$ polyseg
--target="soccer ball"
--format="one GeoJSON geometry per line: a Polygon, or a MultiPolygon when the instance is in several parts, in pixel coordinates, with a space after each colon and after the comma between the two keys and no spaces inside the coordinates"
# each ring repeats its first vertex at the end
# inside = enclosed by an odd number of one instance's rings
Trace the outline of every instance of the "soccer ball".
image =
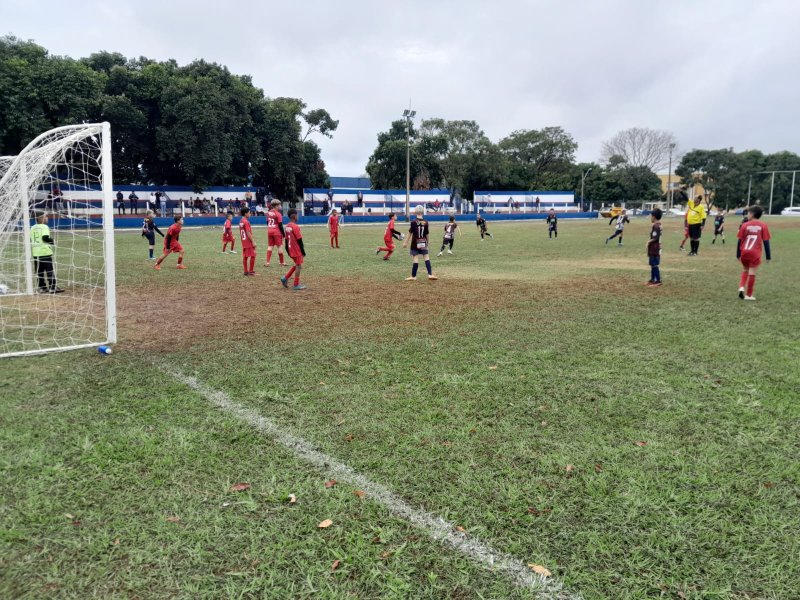
{"type": "Polygon", "coordinates": [[[401,233],[400,236],[400,241],[405,240],[406,236],[404,233],[401,233]]]}
{"type": "Polygon", "coordinates": [[[8,294],[9,290],[9,288],[7,285],[0,283],[0,295],[4,295],[8,294]]]}

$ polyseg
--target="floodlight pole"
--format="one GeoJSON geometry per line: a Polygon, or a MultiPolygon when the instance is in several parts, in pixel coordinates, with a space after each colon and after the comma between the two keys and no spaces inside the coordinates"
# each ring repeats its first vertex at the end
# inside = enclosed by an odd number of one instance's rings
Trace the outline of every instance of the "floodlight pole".
{"type": "Polygon", "coordinates": [[[795,187],[795,180],[797,171],[793,171],[792,177],[792,181],[790,197],[790,207],[793,207],[793,199],[795,187]]]}
{"type": "Polygon", "coordinates": [[[591,172],[592,168],[590,168],[585,171],[587,172],[582,173],[581,190],[581,211],[585,210],[585,206],[584,189],[585,179],[588,175],[591,172]]]}
{"type": "Polygon", "coordinates": [[[669,165],[667,186],[668,200],[669,209],[672,209],[673,199],[671,182],[672,168],[672,154],[674,149],[676,145],[675,143],[670,143],[669,148],[669,165]]]}
{"type": "Polygon", "coordinates": [[[406,201],[405,206],[406,220],[411,221],[410,214],[410,135],[411,121],[416,113],[409,108],[409,109],[404,110],[403,115],[406,121],[407,141],[406,164],[406,201]]]}
{"type": "Polygon", "coordinates": [[[751,193],[752,181],[753,175],[752,177],[752,173],[749,178],[748,188],[747,199],[747,206],[751,205],[750,204],[751,193]]]}
{"type": "Polygon", "coordinates": [[[771,183],[770,196],[768,214],[770,214],[770,216],[772,212],[773,194],[774,190],[775,172],[772,173],[771,183]]]}

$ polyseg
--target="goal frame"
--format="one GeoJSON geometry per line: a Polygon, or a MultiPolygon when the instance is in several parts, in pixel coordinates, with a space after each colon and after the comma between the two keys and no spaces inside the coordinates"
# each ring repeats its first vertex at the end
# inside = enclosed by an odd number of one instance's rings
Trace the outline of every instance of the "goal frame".
{"type": "Polygon", "coordinates": [[[63,126],[51,129],[34,138],[13,160],[0,179],[0,187],[17,170],[21,169],[18,201],[22,212],[23,243],[25,259],[25,274],[26,282],[24,295],[34,295],[34,287],[33,260],[30,233],[31,224],[28,179],[23,158],[42,140],[56,132],[64,132],[72,130],[79,132],[96,129],[101,138],[101,164],[103,261],[105,305],[106,337],[105,341],[19,351],[0,354],[0,358],[39,355],[100,346],[117,343],[116,284],[113,198],[113,179],[110,122],[63,126]]]}

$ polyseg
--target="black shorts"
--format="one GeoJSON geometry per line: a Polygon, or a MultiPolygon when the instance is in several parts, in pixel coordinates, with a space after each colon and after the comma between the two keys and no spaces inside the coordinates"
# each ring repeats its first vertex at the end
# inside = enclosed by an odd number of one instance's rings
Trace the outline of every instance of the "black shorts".
{"type": "Polygon", "coordinates": [[[148,241],[149,245],[154,245],[155,243],[155,233],[153,232],[143,232],[142,235],[144,238],[145,236],[148,241]]]}
{"type": "Polygon", "coordinates": [[[689,236],[692,239],[698,239],[701,237],[702,229],[702,223],[698,223],[694,224],[688,224],[689,236]]]}
{"type": "Polygon", "coordinates": [[[715,228],[714,235],[719,235],[723,234],[724,228],[725,227],[721,227],[719,228],[715,228]]]}

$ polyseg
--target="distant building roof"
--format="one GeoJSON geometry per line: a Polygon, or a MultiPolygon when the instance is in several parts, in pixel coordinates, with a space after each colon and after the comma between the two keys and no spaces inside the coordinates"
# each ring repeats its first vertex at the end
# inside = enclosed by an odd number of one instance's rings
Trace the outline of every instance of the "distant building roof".
{"type": "Polygon", "coordinates": [[[361,189],[371,189],[371,183],[369,178],[355,177],[339,177],[331,176],[330,179],[331,187],[334,188],[361,189]]]}

